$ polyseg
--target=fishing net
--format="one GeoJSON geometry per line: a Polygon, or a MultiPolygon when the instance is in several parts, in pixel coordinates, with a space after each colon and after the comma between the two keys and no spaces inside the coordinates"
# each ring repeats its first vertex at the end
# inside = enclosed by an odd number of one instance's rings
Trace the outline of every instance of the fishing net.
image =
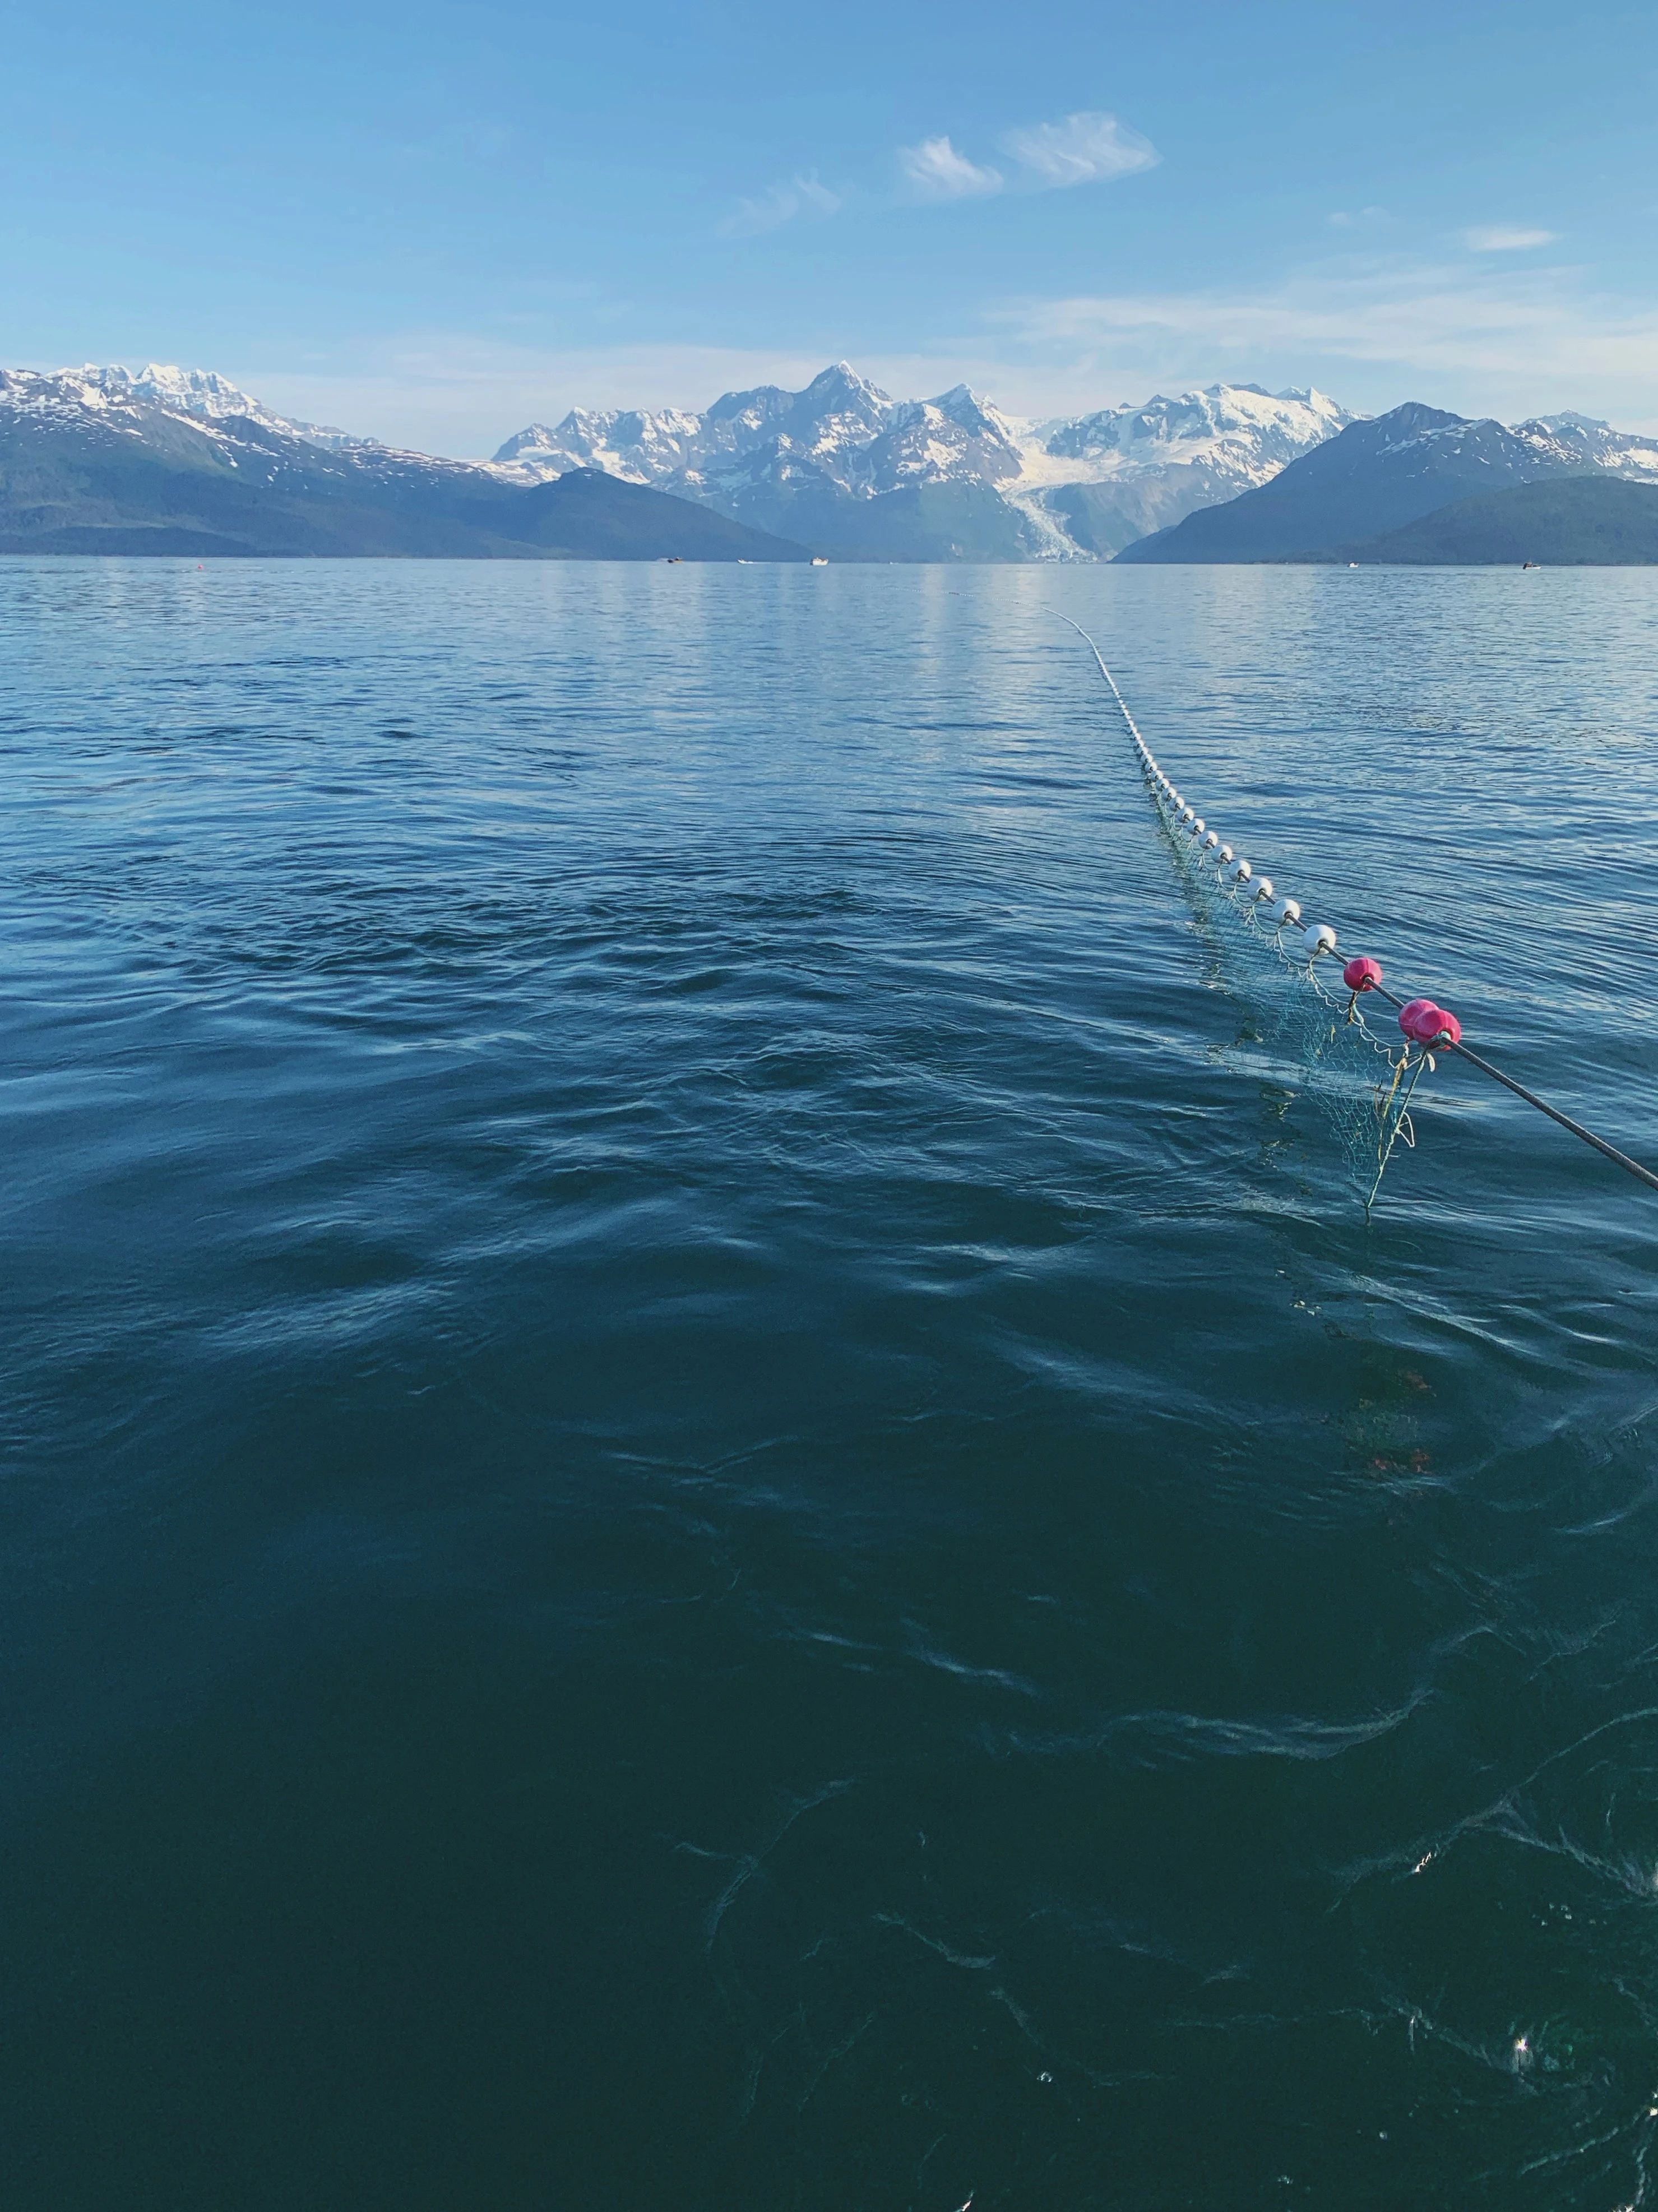
{"type": "Polygon", "coordinates": [[[1464,1042],[1459,1018],[1430,998],[1400,1000],[1385,986],[1380,964],[1365,956],[1339,964],[1333,927],[1305,924],[1297,902],[1280,894],[1201,820],[1155,761],[1094,641],[1068,617],[1061,617],[1086,641],[1136,748],[1151,795],[1205,933],[1242,984],[1242,999],[1260,1011],[1262,1043],[1297,1072],[1297,1087],[1309,1089],[1324,1109],[1370,1211],[1398,1146],[1415,1144],[1409,1113],[1418,1085],[1443,1048],[1501,1085],[1642,1183],[1658,1192],[1658,1175],[1539,1096],[1464,1042]],[[1377,1034],[1364,1018],[1364,1002],[1371,992],[1396,1010],[1403,1042],[1377,1034]]]}
{"type": "Polygon", "coordinates": [[[1417,1083],[1433,1065],[1432,1055],[1379,1032],[1367,1019],[1362,994],[1348,988],[1331,956],[1309,957],[1299,918],[1280,927],[1274,918],[1275,900],[1261,897],[1260,878],[1228,874],[1233,858],[1224,847],[1205,847],[1154,785],[1152,792],[1168,848],[1197,917],[1229,982],[1248,1010],[1258,1045],[1285,1088],[1315,1100],[1336,1140],[1347,1169],[1369,1206],[1396,1150],[1415,1144],[1409,1105],[1417,1083]]]}
{"type": "Polygon", "coordinates": [[[1415,1145],[1409,1109],[1418,1081],[1436,1064],[1429,1049],[1380,1036],[1365,1018],[1362,990],[1350,987],[1335,957],[1334,930],[1305,924],[1300,909],[1210,830],[1159,769],[1093,639],[1071,623],[1088,643],[1137,750],[1165,838],[1201,926],[1246,1005],[1254,1011],[1261,1045],[1291,1089],[1309,1092],[1321,1108],[1369,1211],[1398,1146],[1415,1145]]]}

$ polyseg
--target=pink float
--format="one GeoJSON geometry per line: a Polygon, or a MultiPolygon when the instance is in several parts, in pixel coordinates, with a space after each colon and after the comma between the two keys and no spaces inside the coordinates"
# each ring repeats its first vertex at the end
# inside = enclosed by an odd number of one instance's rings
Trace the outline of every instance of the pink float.
{"type": "Polygon", "coordinates": [[[1410,1000],[1400,1012],[1399,1022],[1401,1030],[1410,1040],[1425,1046],[1444,1041],[1455,1045],[1461,1041],[1461,1025],[1456,1017],[1426,998],[1410,1000]]]}

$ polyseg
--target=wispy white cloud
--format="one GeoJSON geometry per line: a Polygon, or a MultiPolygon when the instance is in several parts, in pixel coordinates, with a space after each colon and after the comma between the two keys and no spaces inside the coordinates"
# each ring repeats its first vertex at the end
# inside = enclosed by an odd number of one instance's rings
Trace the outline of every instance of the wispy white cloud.
{"type": "Polygon", "coordinates": [[[1386,222],[1388,218],[1387,210],[1379,206],[1371,205],[1354,210],[1333,210],[1327,216],[1327,222],[1331,228],[1340,229],[1359,228],[1386,222]]]}
{"type": "MultiPolygon", "coordinates": [[[[971,327],[937,331],[924,352],[853,351],[858,368],[897,396],[937,392],[964,380],[1014,413],[1068,414],[1222,379],[1278,386],[1317,382],[1351,406],[1376,412],[1408,398],[1507,420],[1568,408],[1658,434],[1658,302],[1589,290],[1579,271],[1447,255],[1442,262],[1334,257],[1259,286],[1098,295],[1005,303],[971,327]]],[[[624,313],[621,301],[584,307],[590,343],[562,346],[434,329],[343,349],[331,357],[232,358],[209,363],[281,411],[439,453],[484,455],[531,420],[556,422],[569,406],[703,406],[721,392],[768,383],[802,387],[835,351],[857,348],[855,330],[802,347],[723,348],[598,334],[624,313]]]]}
{"type": "Polygon", "coordinates": [[[1002,190],[1005,179],[999,170],[977,165],[954,147],[949,136],[939,136],[898,150],[899,165],[911,189],[925,200],[946,201],[995,194],[1002,190]]]}
{"type": "Polygon", "coordinates": [[[1148,140],[1106,112],[1078,112],[1056,121],[1011,131],[1000,140],[1001,149],[1023,167],[1038,189],[1063,189],[1092,182],[1104,181],[1156,166],[1162,158],[1148,140]]]}
{"type": "Polygon", "coordinates": [[[1296,278],[1248,294],[1206,292],[1081,295],[1013,307],[997,318],[1032,340],[1084,340],[1155,331],[1194,339],[1219,354],[1246,355],[1265,347],[1301,348],[1351,359],[1462,368],[1509,362],[1513,346],[1572,328],[1576,320],[1541,291],[1490,290],[1470,284],[1461,270],[1419,268],[1352,276],[1296,278]]]}
{"type": "Polygon", "coordinates": [[[1011,303],[989,319],[1043,359],[1091,367],[1096,375],[1304,380],[1310,372],[1329,379],[1345,395],[1343,365],[1370,365],[1363,383],[1474,410],[1580,406],[1586,410],[1649,420],[1658,366],[1658,307],[1588,293],[1572,270],[1471,271],[1466,261],[1442,264],[1390,259],[1311,268],[1255,289],[1115,294],[1011,303]]]}
{"type": "Polygon", "coordinates": [[[1463,243],[1471,250],[1480,252],[1510,252],[1540,247],[1554,242],[1558,234],[1548,229],[1497,224],[1469,227],[1461,233],[1463,243]]]}
{"type": "MultiPolygon", "coordinates": [[[[1024,190],[1048,191],[1108,180],[1157,165],[1161,156],[1149,141],[1108,112],[1082,111],[1050,122],[1011,130],[999,141],[1000,149],[1017,166],[1015,185],[1024,190]]],[[[943,202],[1000,193],[1009,184],[1004,171],[975,162],[943,135],[898,149],[899,165],[911,190],[923,199],[943,202]]]]}
{"type": "Polygon", "coordinates": [[[757,349],[646,342],[555,347],[480,337],[473,333],[438,330],[410,332],[324,361],[240,362],[231,380],[279,411],[434,453],[485,459],[511,434],[532,421],[556,422],[572,406],[661,407],[705,404],[721,392],[772,382],[800,388],[824,366],[825,349],[757,349]]]}
{"type": "Polygon", "coordinates": [[[797,175],[786,182],[774,183],[757,197],[739,198],[735,208],[719,227],[724,234],[739,236],[758,235],[775,229],[802,215],[826,217],[835,214],[844,204],[844,197],[823,185],[815,171],[797,175]]]}

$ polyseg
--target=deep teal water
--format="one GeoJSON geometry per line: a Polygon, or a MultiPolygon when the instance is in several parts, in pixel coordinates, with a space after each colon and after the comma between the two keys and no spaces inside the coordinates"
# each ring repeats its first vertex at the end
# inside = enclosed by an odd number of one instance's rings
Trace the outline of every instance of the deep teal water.
{"type": "Polygon", "coordinates": [[[1099,635],[1161,759],[1278,882],[1462,1017],[1470,1041],[1653,1160],[1658,580],[1649,574],[764,568],[0,562],[4,1755],[0,2091],[8,2204],[33,2212],[508,2212],[544,2207],[780,2212],[1621,2207],[1643,2201],[1658,2106],[1658,1203],[1519,1105],[1443,1070],[1368,1228],[1333,1133],[1261,1041],[1246,973],[1193,910],[1064,609],[1099,635]]]}

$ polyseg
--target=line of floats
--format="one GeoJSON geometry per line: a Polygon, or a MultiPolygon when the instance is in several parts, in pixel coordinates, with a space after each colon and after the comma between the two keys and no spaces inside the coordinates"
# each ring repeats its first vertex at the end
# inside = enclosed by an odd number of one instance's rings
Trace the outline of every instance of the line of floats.
{"type": "MultiPolygon", "coordinates": [[[[1270,922],[1281,939],[1298,931],[1300,946],[1315,983],[1318,963],[1337,956],[1338,933],[1328,923],[1306,923],[1298,901],[1278,894],[1270,878],[1255,877],[1250,861],[1235,853],[1195,811],[1161,768],[1144,739],[1094,639],[1068,617],[1061,617],[1088,643],[1129,732],[1153,795],[1175,834],[1185,836],[1190,851],[1200,864],[1212,866],[1233,894],[1270,922]]],[[[1340,973],[1350,993],[1349,1012],[1353,1014],[1361,999],[1372,992],[1395,1009],[1408,1060],[1412,1046],[1418,1054],[1412,1085],[1436,1052],[1454,1053],[1649,1188],[1658,1192],[1658,1176],[1497,1068],[1464,1042],[1459,1018],[1428,997],[1402,1000],[1386,987],[1382,963],[1366,954],[1346,958],[1340,973]]],[[[1385,1169],[1389,1137],[1380,1164],[1385,1169]]],[[[1394,1133],[1404,1115],[1398,1109],[1394,1133]]]]}

